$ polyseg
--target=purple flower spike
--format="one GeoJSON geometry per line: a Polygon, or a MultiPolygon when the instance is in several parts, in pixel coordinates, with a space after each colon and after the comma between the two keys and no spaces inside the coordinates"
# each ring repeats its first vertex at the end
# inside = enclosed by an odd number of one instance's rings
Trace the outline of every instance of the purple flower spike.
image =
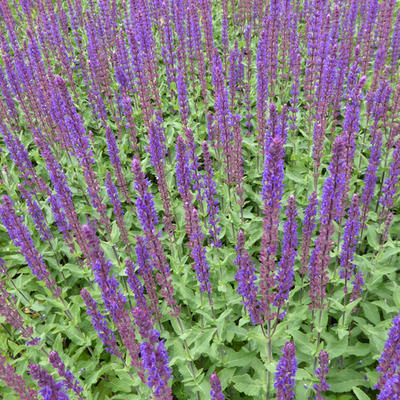
{"type": "Polygon", "coordinates": [[[192,206],[189,216],[190,220],[190,231],[189,240],[190,238],[189,246],[191,249],[191,256],[194,260],[193,267],[196,271],[201,291],[210,294],[212,289],[209,278],[209,271],[210,269],[206,257],[206,250],[203,245],[204,235],[201,229],[199,217],[197,210],[192,206]]]}
{"type": "Polygon", "coordinates": [[[289,204],[286,212],[287,220],[284,226],[284,239],[282,247],[282,255],[278,267],[278,271],[275,279],[276,279],[278,291],[275,298],[274,305],[281,309],[283,308],[289,297],[289,291],[293,284],[294,274],[294,265],[296,254],[296,249],[298,240],[297,237],[297,225],[296,220],[297,214],[295,197],[292,194],[289,198],[289,204]]]}
{"type": "Polygon", "coordinates": [[[78,396],[83,390],[83,388],[68,369],[66,369],[64,364],[60,358],[59,354],[54,350],[49,353],[49,360],[51,365],[56,368],[60,376],[64,378],[64,382],[67,388],[74,391],[78,396]]]}
{"type": "Polygon", "coordinates": [[[19,395],[20,400],[38,400],[38,393],[34,390],[27,386],[26,382],[21,376],[16,373],[14,368],[9,363],[5,364],[6,358],[1,356],[0,357],[0,379],[4,381],[7,386],[13,389],[15,393],[19,395]]]}
{"type": "Polygon", "coordinates": [[[307,269],[309,257],[311,238],[316,225],[315,220],[316,217],[318,204],[317,193],[313,192],[308,199],[309,203],[305,211],[304,215],[304,219],[302,225],[302,229],[303,233],[302,237],[301,252],[300,250],[301,256],[300,261],[302,266],[299,272],[303,275],[307,274],[307,269]]]}
{"type": "Polygon", "coordinates": [[[36,364],[30,364],[30,372],[33,378],[38,381],[38,385],[42,388],[40,392],[44,400],[69,400],[69,396],[64,392],[64,384],[55,382],[51,375],[49,375],[46,371],[36,364]]]}
{"type": "MultiPolygon", "coordinates": [[[[397,374],[398,375],[400,371],[399,364],[400,366],[400,313],[393,319],[393,325],[389,332],[387,341],[386,341],[383,352],[381,356],[377,370],[379,372],[383,375],[380,377],[376,388],[384,392],[385,387],[387,386],[389,381],[397,374]]],[[[381,391],[382,400],[388,400],[393,398],[383,396],[381,391]]]]}
{"type": "Polygon", "coordinates": [[[138,217],[144,231],[148,230],[153,231],[158,220],[154,204],[153,197],[149,190],[150,184],[144,173],[142,172],[139,160],[138,161],[135,157],[132,162],[132,170],[135,176],[135,188],[138,194],[136,202],[138,217]]]}
{"type": "Polygon", "coordinates": [[[210,391],[211,400],[223,400],[225,399],[225,395],[222,392],[221,384],[217,374],[212,374],[210,377],[210,382],[212,390],[210,391]]]}
{"type": "Polygon", "coordinates": [[[34,221],[35,225],[40,237],[44,241],[48,241],[52,239],[52,235],[47,225],[45,217],[39,206],[36,201],[32,198],[32,194],[21,185],[18,185],[18,188],[21,193],[22,197],[26,200],[29,213],[32,217],[34,221]]]}
{"type": "Polygon", "coordinates": [[[310,297],[312,301],[311,308],[314,309],[323,307],[326,294],[326,286],[329,280],[328,275],[328,268],[330,260],[330,253],[333,243],[331,239],[335,231],[334,222],[340,214],[345,176],[344,151],[344,143],[342,137],[338,137],[334,142],[332,160],[329,166],[329,175],[326,180],[324,186],[320,212],[320,222],[321,226],[320,231],[315,243],[315,247],[312,253],[310,261],[310,297]]]}
{"type": "Polygon", "coordinates": [[[243,304],[247,309],[254,325],[260,323],[259,304],[257,297],[258,288],[255,284],[256,279],[255,270],[255,266],[252,262],[249,255],[244,248],[245,244],[245,239],[244,232],[240,230],[238,233],[236,251],[237,257],[234,261],[235,265],[239,268],[235,278],[238,283],[238,293],[243,296],[243,304]]]}
{"type": "Polygon", "coordinates": [[[387,380],[383,388],[380,392],[377,398],[379,400],[400,400],[400,371],[395,375],[391,377],[391,378],[387,380]]]}
{"type": "Polygon", "coordinates": [[[276,136],[267,142],[265,146],[265,163],[263,176],[262,197],[264,204],[263,234],[261,242],[260,261],[260,291],[262,298],[262,312],[267,319],[273,318],[270,308],[274,300],[274,295],[271,290],[275,287],[274,275],[276,254],[277,250],[278,242],[279,214],[281,206],[281,201],[283,190],[284,157],[283,138],[276,136]]]}
{"type": "Polygon", "coordinates": [[[329,356],[327,352],[323,350],[321,350],[319,354],[319,367],[315,372],[319,379],[319,383],[318,384],[314,384],[314,388],[316,392],[316,400],[325,400],[325,396],[324,398],[321,393],[329,389],[330,385],[327,384],[326,377],[329,371],[329,356]]]}
{"type": "Polygon", "coordinates": [[[358,236],[360,228],[360,220],[359,197],[355,194],[353,197],[348,213],[348,217],[345,223],[345,228],[343,238],[343,244],[340,259],[341,268],[340,273],[340,277],[345,280],[345,294],[348,290],[347,287],[347,283],[351,276],[354,270],[354,264],[352,263],[356,249],[357,245],[358,236]]]}
{"type": "Polygon", "coordinates": [[[92,319],[92,323],[100,338],[103,342],[108,352],[117,356],[121,358],[122,356],[118,349],[118,346],[114,334],[110,328],[109,328],[107,320],[103,314],[98,310],[97,304],[86,290],[82,288],[81,295],[86,305],[88,314],[92,319]]]}
{"type": "Polygon", "coordinates": [[[277,391],[276,400],[290,400],[294,398],[295,394],[294,392],[295,380],[294,380],[297,369],[297,364],[295,356],[295,346],[293,342],[289,342],[285,344],[283,349],[283,353],[279,361],[277,366],[277,370],[275,376],[275,382],[274,386],[277,391]]]}
{"type": "Polygon", "coordinates": [[[140,350],[142,358],[142,363],[147,375],[147,385],[152,388],[156,399],[159,400],[172,400],[172,393],[168,383],[171,377],[171,371],[169,365],[168,355],[165,348],[163,340],[159,340],[160,334],[158,331],[153,328],[153,324],[147,308],[135,307],[132,311],[135,321],[135,322],[144,341],[140,344],[140,350]]]}

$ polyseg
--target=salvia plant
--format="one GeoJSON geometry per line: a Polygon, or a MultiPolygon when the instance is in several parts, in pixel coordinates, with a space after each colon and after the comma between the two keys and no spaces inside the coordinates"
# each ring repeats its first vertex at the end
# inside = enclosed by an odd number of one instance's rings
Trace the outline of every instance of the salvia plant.
{"type": "Polygon", "coordinates": [[[27,400],[174,400],[291,400],[400,400],[400,195],[400,1],[389,0],[0,0],[0,400],[27,400]]]}

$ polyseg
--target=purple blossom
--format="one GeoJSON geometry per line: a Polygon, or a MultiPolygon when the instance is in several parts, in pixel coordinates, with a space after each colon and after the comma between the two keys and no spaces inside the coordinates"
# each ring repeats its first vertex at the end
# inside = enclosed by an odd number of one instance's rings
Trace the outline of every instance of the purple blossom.
{"type": "Polygon", "coordinates": [[[147,303],[146,299],[144,295],[144,290],[142,284],[139,279],[135,270],[135,267],[132,261],[128,259],[126,262],[126,273],[128,277],[128,282],[129,286],[134,294],[137,306],[141,308],[147,308],[147,303]]]}
{"type": "Polygon", "coordinates": [[[59,354],[53,350],[49,354],[49,359],[50,363],[53,367],[57,369],[59,375],[64,378],[64,383],[67,388],[73,390],[78,396],[83,391],[83,387],[79,383],[78,381],[68,369],[66,369],[64,364],[60,358],[59,354]]]}
{"type": "Polygon", "coordinates": [[[308,200],[308,205],[304,213],[304,219],[302,225],[302,233],[303,231],[301,248],[300,252],[301,256],[300,262],[302,266],[299,272],[304,276],[307,272],[308,261],[309,257],[310,245],[312,237],[316,224],[315,220],[316,218],[318,204],[317,193],[314,191],[310,196],[308,200]]]}
{"type": "Polygon", "coordinates": [[[275,299],[272,290],[275,286],[274,276],[276,255],[278,242],[279,215],[281,206],[281,201],[283,190],[284,151],[283,144],[283,138],[276,136],[266,143],[265,161],[263,177],[262,196],[264,203],[263,235],[261,240],[260,263],[260,287],[262,312],[265,317],[272,318],[270,307],[275,299]]]}
{"type": "Polygon", "coordinates": [[[20,400],[38,400],[38,392],[29,387],[24,379],[19,375],[15,371],[14,367],[8,363],[6,363],[6,358],[1,356],[0,357],[0,379],[5,382],[8,387],[12,388],[17,395],[19,395],[20,400]]]}
{"type": "Polygon", "coordinates": [[[32,198],[32,194],[21,185],[18,185],[18,188],[21,193],[22,197],[24,198],[27,203],[28,210],[34,221],[37,230],[38,230],[40,237],[43,241],[48,241],[53,237],[47,225],[45,217],[42,211],[36,201],[32,198]]]}
{"type": "Polygon", "coordinates": [[[289,291],[293,284],[294,274],[294,266],[296,254],[296,249],[298,241],[297,236],[297,224],[296,220],[297,214],[295,197],[292,194],[289,198],[286,214],[287,216],[287,220],[284,225],[284,235],[281,258],[279,262],[276,277],[275,276],[278,291],[275,296],[274,305],[281,309],[285,304],[289,297],[289,291]]]}
{"type": "Polygon", "coordinates": [[[222,391],[221,384],[217,374],[212,374],[210,375],[211,393],[210,391],[211,400],[225,400],[225,396],[222,391]]]}
{"type": "Polygon", "coordinates": [[[387,213],[393,207],[394,201],[394,197],[397,191],[397,187],[399,179],[400,173],[400,138],[396,141],[394,151],[392,157],[392,161],[389,170],[389,176],[386,178],[384,186],[382,190],[383,195],[380,201],[384,208],[383,212],[387,213]]]}
{"type": "Polygon", "coordinates": [[[89,253],[91,257],[90,261],[95,275],[95,282],[99,285],[104,303],[107,309],[111,314],[113,320],[121,317],[121,313],[124,307],[126,300],[122,293],[118,288],[119,284],[116,278],[112,275],[110,276],[112,265],[110,260],[106,260],[104,253],[100,246],[100,241],[96,234],[96,232],[91,225],[84,225],[82,227],[87,243],[89,249],[89,253]]]}
{"type": "Polygon", "coordinates": [[[150,184],[148,180],[145,176],[141,169],[140,163],[135,157],[132,162],[132,171],[135,177],[135,190],[137,191],[137,195],[136,206],[138,214],[138,218],[141,224],[144,231],[148,230],[153,231],[158,220],[155,208],[152,194],[149,190],[150,184]]]}
{"type": "Polygon", "coordinates": [[[38,252],[29,231],[23,222],[23,217],[16,214],[13,201],[9,196],[3,196],[3,203],[0,207],[0,219],[7,230],[10,238],[16,247],[19,247],[21,253],[24,257],[33,274],[40,280],[44,281],[46,285],[52,292],[55,297],[59,297],[61,294],[61,290],[56,286],[55,281],[50,279],[50,275],[45,264],[42,256],[38,252]]]}
{"type": "Polygon", "coordinates": [[[320,223],[321,225],[319,234],[315,242],[315,246],[310,259],[310,297],[312,301],[311,308],[313,309],[323,307],[324,300],[326,295],[326,286],[328,282],[328,268],[330,260],[330,251],[333,245],[331,238],[335,230],[334,221],[340,214],[340,210],[345,177],[344,154],[344,145],[342,137],[338,137],[334,142],[332,160],[329,166],[329,175],[326,179],[323,190],[320,213],[320,223]]]}
{"type": "MultiPolygon", "coordinates": [[[[379,378],[378,384],[376,386],[377,389],[382,390],[384,389],[386,384],[400,371],[399,367],[400,363],[400,312],[393,320],[393,325],[389,332],[388,337],[383,350],[377,369],[377,371],[382,374],[379,378]]],[[[383,397],[385,400],[387,399],[383,397]]]]}
{"type": "Polygon", "coordinates": [[[398,14],[397,17],[394,28],[393,36],[392,41],[392,58],[391,63],[392,61],[392,67],[393,71],[395,71],[400,57],[400,14],[398,14]]]}
{"type": "Polygon", "coordinates": [[[193,267],[196,271],[201,291],[210,294],[212,289],[209,278],[209,271],[210,269],[206,257],[206,250],[203,245],[204,235],[201,229],[200,222],[197,210],[196,210],[192,206],[188,216],[189,218],[190,233],[189,234],[189,245],[188,245],[191,250],[191,256],[194,260],[193,267]]]}
{"type": "Polygon", "coordinates": [[[127,232],[124,220],[124,211],[122,207],[121,201],[120,201],[117,189],[112,180],[111,175],[109,171],[107,172],[105,183],[106,189],[111,202],[116,219],[117,224],[122,236],[124,243],[128,246],[130,245],[128,237],[128,232],[127,232]]]}
{"type": "Polygon", "coordinates": [[[13,329],[18,332],[22,332],[22,336],[26,338],[30,338],[33,333],[33,327],[26,327],[22,317],[17,310],[16,304],[12,303],[12,298],[6,289],[4,281],[0,281],[0,315],[5,316],[5,321],[11,325],[13,329]]]}
{"type": "Polygon", "coordinates": [[[361,294],[364,286],[365,285],[364,278],[364,274],[359,271],[358,271],[355,276],[354,280],[352,281],[353,287],[351,296],[350,301],[353,301],[360,297],[361,294]]]}
{"type": "Polygon", "coordinates": [[[178,136],[177,140],[176,151],[176,175],[178,190],[184,202],[184,204],[192,201],[192,196],[190,192],[190,171],[188,154],[187,153],[185,143],[182,137],[178,136]]]}
{"type": "Polygon", "coordinates": [[[207,203],[207,210],[209,226],[209,233],[212,238],[212,242],[214,247],[221,247],[222,245],[220,240],[218,236],[221,230],[219,214],[219,201],[217,196],[216,185],[214,178],[214,172],[212,167],[212,163],[208,149],[208,145],[206,141],[204,141],[202,146],[204,162],[204,168],[205,172],[203,175],[203,180],[204,182],[203,187],[205,192],[205,196],[207,203]]]}
{"type": "Polygon", "coordinates": [[[319,368],[315,372],[319,380],[319,384],[314,384],[314,388],[316,392],[316,400],[325,400],[325,396],[324,398],[321,393],[329,389],[330,385],[327,384],[326,377],[329,371],[329,355],[325,350],[321,350],[318,357],[319,363],[319,368]]]}
{"type": "Polygon", "coordinates": [[[257,296],[258,288],[255,283],[257,279],[255,273],[255,265],[253,264],[249,255],[245,249],[245,238],[244,233],[241,229],[238,233],[236,251],[237,257],[234,262],[238,269],[235,278],[238,283],[237,291],[243,298],[243,303],[248,311],[253,324],[256,325],[260,322],[259,307],[260,305],[257,296]]]}
{"type": "Polygon", "coordinates": [[[400,400],[400,372],[399,370],[396,374],[387,380],[383,388],[381,389],[379,394],[377,398],[379,400],[400,400]]]}
{"type": "Polygon", "coordinates": [[[277,366],[277,370],[275,376],[275,381],[274,386],[277,391],[276,400],[289,400],[293,399],[295,395],[294,391],[295,383],[295,377],[297,369],[297,362],[295,356],[295,345],[291,342],[287,342],[284,347],[282,353],[283,353],[279,361],[277,366]]]}
{"type": "Polygon", "coordinates": [[[36,364],[30,364],[30,373],[34,379],[38,382],[38,385],[42,388],[39,392],[42,396],[44,400],[68,400],[69,396],[65,393],[64,388],[64,384],[60,382],[57,383],[46,371],[36,364]]]}
{"type": "Polygon", "coordinates": [[[130,202],[130,198],[128,189],[126,181],[124,177],[121,165],[121,161],[118,154],[118,148],[116,140],[114,135],[109,127],[106,127],[106,136],[107,144],[110,160],[114,170],[117,179],[118,185],[123,193],[128,202],[130,202]]]}
{"type": "Polygon", "coordinates": [[[86,290],[82,288],[81,294],[82,298],[86,305],[86,310],[88,314],[92,319],[93,326],[97,332],[100,339],[102,339],[107,351],[111,354],[115,355],[120,358],[122,357],[117,344],[113,331],[109,328],[107,318],[98,310],[98,306],[97,304],[86,290]]]}
{"type": "Polygon", "coordinates": [[[369,206],[373,198],[377,177],[377,172],[379,165],[381,157],[382,135],[382,131],[378,130],[373,138],[370,155],[369,162],[366,173],[364,179],[364,187],[363,192],[361,197],[362,203],[362,225],[366,222],[369,206]]]}
{"type": "Polygon", "coordinates": [[[156,399],[163,400],[172,400],[172,392],[168,385],[168,382],[171,377],[171,371],[169,365],[168,355],[165,348],[163,340],[159,340],[160,333],[153,328],[153,324],[147,310],[136,306],[132,311],[135,321],[143,340],[140,346],[143,367],[147,375],[147,385],[152,388],[156,399]]]}
{"type": "Polygon", "coordinates": [[[171,279],[170,269],[163,250],[159,235],[155,230],[155,225],[158,221],[153,198],[149,190],[149,183],[141,169],[139,161],[135,158],[132,163],[134,175],[136,180],[135,187],[137,191],[137,195],[136,206],[138,210],[138,217],[146,238],[146,243],[152,258],[153,266],[157,271],[157,280],[161,288],[161,293],[165,298],[171,308],[171,313],[175,315],[179,315],[179,309],[174,298],[174,290],[171,279]]]}
{"type": "Polygon", "coordinates": [[[357,248],[358,236],[360,229],[360,217],[359,198],[356,193],[353,197],[348,213],[348,217],[345,223],[345,227],[344,231],[342,251],[340,257],[340,263],[341,267],[340,272],[340,277],[345,280],[345,292],[347,295],[347,282],[350,278],[354,271],[354,267],[353,260],[356,249],[357,248]]]}
{"type": "Polygon", "coordinates": [[[153,274],[153,270],[151,262],[150,255],[147,249],[145,244],[145,240],[141,237],[137,235],[136,241],[137,245],[135,249],[137,259],[138,269],[138,274],[142,277],[146,291],[150,301],[152,311],[155,315],[157,320],[160,320],[161,315],[158,303],[159,302],[156,285],[153,274]]]}

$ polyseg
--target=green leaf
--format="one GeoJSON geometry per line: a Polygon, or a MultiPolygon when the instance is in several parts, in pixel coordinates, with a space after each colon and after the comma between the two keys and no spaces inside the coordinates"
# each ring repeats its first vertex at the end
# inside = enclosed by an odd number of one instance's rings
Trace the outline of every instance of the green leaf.
{"type": "Polygon", "coordinates": [[[228,348],[224,350],[227,353],[225,357],[225,366],[228,367],[246,367],[250,365],[251,363],[253,358],[257,356],[256,352],[249,352],[243,349],[237,352],[229,348],[228,348]]]}
{"type": "Polygon", "coordinates": [[[366,395],[362,390],[357,387],[353,387],[352,389],[356,396],[357,396],[358,400],[370,400],[369,396],[366,395]]]}
{"type": "Polygon", "coordinates": [[[231,380],[234,382],[234,386],[238,391],[247,395],[248,396],[258,396],[263,388],[262,384],[260,381],[256,380],[248,375],[249,374],[245,374],[243,375],[236,376],[231,380]]]}
{"type": "Polygon", "coordinates": [[[380,316],[378,308],[374,305],[368,302],[365,302],[361,304],[361,309],[362,307],[365,316],[369,321],[375,325],[377,325],[380,321],[380,316]]]}
{"type": "Polygon", "coordinates": [[[216,331],[216,328],[212,328],[200,334],[198,338],[197,338],[195,342],[195,346],[193,350],[193,356],[196,358],[202,354],[207,352],[207,348],[208,350],[211,344],[212,340],[212,339],[216,331]]]}
{"type": "Polygon", "coordinates": [[[330,371],[330,377],[329,382],[330,386],[330,390],[337,393],[344,393],[350,391],[356,385],[365,385],[366,382],[363,375],[347,367],[346,369],[338,371],[330,371]]]}

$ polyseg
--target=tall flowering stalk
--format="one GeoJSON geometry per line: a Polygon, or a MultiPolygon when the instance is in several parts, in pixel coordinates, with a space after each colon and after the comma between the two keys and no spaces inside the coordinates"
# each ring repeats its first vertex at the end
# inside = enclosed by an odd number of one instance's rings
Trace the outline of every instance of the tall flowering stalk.
{"type": "Polygon", "coordinates": [[[319,363],[319,368],[315,372],[319,380],[319,384],[314,384],[314,388],[316,392],[316,400],[325,400],[325,397],[321,395],[325,391],[329,389],[330,385],[327,384],[326,377],[329,371],[329,355],[325,350],[321,350],[318,357],[319,363]]]}
{"type": "Polygon", "coordinates": [[[172,393],[168,383],[171,377],[171,371],[169,365],[168,355],[165,348],[163,341],[159,339],[160,333],[153,328],[153,324],[149,315],[145,308],[135,307],[132,311],[134,319],[143,340],[140,345],[141,361],[143,367],[147,375],[146,384],[153,389],[155,398],[161,400],[172,400],[172,393]]]}
{"type": "Polygon", "coordinates": [[[146,245],[151,255],[153,262],[153,266],[157,271],[157,280],[161,288],[161,293],[164,297],[171,308],[171,312],[174,316],[179,315],[179,309],[174,298],[174,289],[172,283],[170,269],[163,250],[159,235],[156,231],[155,225],[158,221],[152,194],[149,190],[149,183],[141,169],[140,163],[137,159],[133,159],[132,164],[132,171],[135,177],[135,188],[137,192],[136,201],[136,206],[140,223],[146,239],[146,245]]]}
{"type": "Polygon", "coordinates": [[[60,382],[57,383],[46,371],[36,364],[30,364],[30,373],[33,378],[37,381],[39,386],[42,388],[39,392],[43,397],[44,400],[51,400],[55,399],[60,400],[69,400],[69,397],[64,390],[64,384],[60,382]]]}
{"type": "Polygon", "coordinates": [[[255,282],[257,278],[255,274],[255,266],[245,248],[245,239],[244,232],[240,230],[237,236],[237,241],[236,252],[237,256],[234,262],[238,269],[235,278],[238,283],[237,291],[243,298],[243,304],[248,311],[253,324],[256,325],[260,322],[259,306],[260,306],[257,296],[258,288],[255,282]]]}
{"type": "Polygon", "coordinates": [[[382,204],[383,208],[381,212],[381,216],[387,216],[393,206],[394,202],[394,197],[396,193],[399,180],[400,172],[400,137],[396,142],[392,157],[392,161],[389,170],[389,175],[386,179],[382,192],[382,196],[379,202],[382,204]]]}
{"type": "Polygon", "coordinates": [[[268,87],[267,67],[266,63],[267,59],[268,39],[268,33],[266,30],[262,30],[261,36],[258,47],[257,54],[257,116],[258,136],[258,140],[260,148],[264,149],[265,143],[266,128],[265,119],[266,109],[267,111],[268,87]]]}
{"type": "Polygon", "coordinates": [[[89,225],[83,225],[84,234],[87,241],[90,253],[90,261],[95,277],[95,281],[99,286],[101,290],[101,295],[107,310],[110,314],[111,318],[117,329],[123,343],[132,360],[132,366],[136,368],[139,376],[143,379],[143,373],[139,364],[138,349],[138,345],[135,338],[134,329],[131,325],[130,315],[126,307],[127,300],[118,287],[119,283],[113,275],[110,276],[112,265],[110,260],[106,260],[105,255],[100,246],[100,242],[93,227],[89,225]]]}
{"type": "Polygon", "coordinates": [[[274,275],[275,269],[275,263],[278,241],[279,214],[281,206],[281,199],[283,191],[283,175],[284,163],[283,159],[284,155],[283,140],[280,136],[275,136],[270,142],[266,144],[266,150],[265,163],[263,177],[262,198],[264,202],[264,207],[263,212],[264,216],[263,223],[263,233],[261,241],[260,262],[260,282],[261,308],[262,314],[267,321],[273,318],[270,308],[274,300],[274,295],[271,290],[275,287],[274,275]]]}
{"type": "MultiPolygon", "coordinates": [[[[368,166],[364,178],[364,187],[363,192],[361,197],[362,205],[361,218],[362,226],[363,230],[367,219],[370,204],[373,198],[376,183],[377,179],[377,173],[379,166],[381,158],[382,135],[382,131],[378,130],[373,138],[368,166]]],[[[362,239],[362,233],[361,236],[362,239]]]]}
{"type": "Polygon", "coordinates": [[[26,149],[17,136],[12,134],[8,128],[4,125],[0,123],[0,133],[2,136],[8,150],[11,158],[13,162],[19,170],[24,183],[24,184],[29,185],[34,182],[38,190],[44,192],[45,190],[45,185],[43,181],[37,174],[29,157],[28,153],[26,149]]]}
{"type": "Polygon", "coordinates": [[[6,358],[0,355],[0,379],[19,396],[20,400],[38,400],[38,392],[29,387],[24,379],[19,375],[15,371],[14,367],[8,363],[6,363],[6,358]]]}
{"type": "Polygon", "coordinates": [[[275,279],[277,286],[277,292],[275,297],[274,304],[278,309],[277,318],[280,318],[279,312],[285,305],[288,300],[290,288],[292,287],[294,278],[294,266],[296,254],[296,249],[298,241],[297,236],[297,224],[296,220],[297,214],[295,197],[292,194],[289,198],[286,212],[287,220],[284,225],[284,235],[281,258],[279,262],[275,279]]]}
{"type": "Polygon", "coordinates": [[[18,185],[18,188],[22,196],[27,203],[28,210],[34,221],[35,225],[40,237],[44,241],[48,241],[53,237],[46,222],[45,217],[39,206],[36,201],[32,198],[32,194],[21,185],[18,185]]]}
{"type": "Polygon", "coordinates": [[[209,229],[209,233],[212,238],[212,242],[214,247],[222,247],[221,242],[218,236],[221,230],[220,224],[219,211],[219,201],[217,196],[216,185],[214,178],[214,172],[212,167],[212,163],[209,151],[207,142],[204,141],[202,146],[204,162],[204,168],[205,172],[203,175],[203,180],[204,182],[203,187],[205,192],[205,196],[207,203],[207,209],[209,229]]]}
{"type": "Polygon", "coordinates": [[[46,164],[50,179],[54,187],[56,193],[50,201],[57,225],[60,228],[64,235],[68,237],[67,231],[69,227],[73,233],[77,243],[86,257],[89,257],[87,248],[83,236],[82,230],[74,204],[72,197],[72,193],[65,174],[62,168],[52,153],[49,145],[44,139],[40,132],[37,132],[35,139],[35,143],[39,148],[42,156],[46,162],[46,164]],[[62,223],[64,214],[69,225],[62,223]]]}
{"type": "Polygon", "coordinates": [[[171,204],[171,200],[166,180],[165,169],[165,158],[167,150],[166,150],[164,130],[162,125],[163,123],[162,118],[156,117],[156,121],[151,124],[149,131],[149,146],[150,160],[155,170],[157,177],[157,183],[159,190],[165,216],[163,221],[167,231],[172,236],[175,227],[172,224],[173,218],[173,212],[171,204]]]}
{"type": "Polygon", "coordinates": [[[53,296],[61,298],[61,289],[56,284],[55,280],[50,278],[50,275],[45,264],[42,256],[38,252],[27,227],[24,225],[22,216],[17,216],[12,199],[8,196],[3,196],[1,205],[0,206],[0,219],[7,230],[10,238],[13,242],[15,246],[19,248],[32,272],[39,280],[43,281],[50,291],[52,292],[53,296]]]}
{"type": "MultiPolygon", "coordinates": [[[[382,374],[379,378],[376,388],[382,391],[384,390],[385,386],[394,376],[400,372],[400,367],[399,369],[400,361],[400,312],[393,320],[393,325],[389,332],[387,340],[384,347],[377,369],[377,371],[382,374]]],[[[390,397],[383,397],[383,399],[388,400],[390,397]]]]}
{"type": "Polygon", "coordinates": [[[329,175],[325,181],[321,203],[320,216],[320,231],[315,243],[315,247],[312,253],[310,261],[310,288],[311,308],[314,309],[318,308],[322,310],[326,293],[326,286],[329,280],[328,275],[328,268],[330,260],[330,252],[333,246],[332,237],[334,233],[334,221],[340,214],[340,209],[342,198],[342,192],[345,176],[343,139],[339,136],[334,142],[332,160],[329,166],[329,175]]]}
{"type": "Polygon", "coordinates": [[[197,274],[198,280],[200,284],[200,289],[202,292],[206,292],[210,295],[212,288],[210,281],[210,274],[209,272],[210,268],[207,261],[206,256],[206,250],[204,246],[203,247],[204,235],[201,229],[199,216],[197,211],[193,206],[188,215],[188,219],[187,223],[191,230],[187,232],[189,236],[189,245],[188,245],[191,250],[191,256],[194,260],[193,267],[197,274]]]}
{"type": "Polygon", "coordinates": [[[348,282],[350,278],[354,271],[355,267],[353,263],[354,256],[357,246],[358,239],[358,235],[360,230],[360,216],[359,197],[356,193],[353,197],[348,213],[348,217],[345,223],[345,228],[343,238],[343,242],[342,251],[340,257],[340,263],[341,267],[340,272],[340,277],[345,280],[345,286],[344,291],[346,295],[348,291],[348,282]]]}
{"type": "Polygon", "coordinates": [[[131,201],[128,189],[127,183],[123,174],[121,165],[121,161],[118,152],[119,154],[117,143],[114,135],[108,126],[106,129],[106,138],[109,155],[111,163],[112,164],[117,181],[119,187],[122,192],[128,203],[131,203],[131,201]]]}
{"type": "Polygon", "coordinates": [[[49,354],[49,361],[52,366],[57,369],[59,376],[64,378],[64,383],[67,388],[73,391],[82,399],[81,394],[84,388],[80,384],[78,380],[74,377],[70,370],[66,369],[66,368],[59,355],[56,351],[52,350],[49,354]]]}
{"type": "Polygon", "coordinates": [[[310,246],[312,237],[316,224],[315,220],[316,218],[318,204],[317,193],[314,191],[310,196],[308,200],[308,205],[304,213],[304,217],[302,225],[302,229],[303,233],[302,238],[300,253],[300,259],[301,267],[299,272],[303,276],[307,274],[308,269],[310,246]]]}
{"type": "Polygon", "coordinates": [[[124,218],[124,211],[122,207],[121,201],[120,201],[117,189],[112,180],[111,175],[109,171],[107,171],[106,179],[105,182],[106,190],[111,202],[118,227],[120,231],[123,241],[128,247],[130,244],[128,237],[128,233],[125,225],[124,218]]]}
{"type": "MultiPolygon", "coordinates": [[[[139,265],[138,273],[142,278],[146,289],[147,295],[150,301],[150,305],[151,311],[155,314],[155,318],[160,321],[161,317],[161,312],[158,304],[159,302],[156,284],[153,275],[153,270],[150,255],[146,247],[145,240],[141,237],[137,235],[136,240],[137,245],[135,249],[137,261],[138,267],[139,265]]],[[[130,259],[127,262],[127,270],[132,268],[130,259]]]]}
{"type": "Polygon", "coordinates": [[[11,297],[5,287],[5,283],[2,281],[0,281],[0,315],[5,317],[5,322],[10,324],[16,332],[22,332],[22,337],[28,339],[32,337],[33,333],[33,328],[25,325],[24,321],[21,316],[17,309],[16,304],[12,302],[11,297]]]}
{"type": "Polygon", "coordinates": [[[297,363],[295,355],[295,345],[291,342],[287,342],[282,351],[282,355],[279,361],[277,366],[277,370],[275,376],[275,382],[274,386],[277,392],[276,397],[277,400],[292,400],[295,396],[294,390],[295,382],[294,378],[296,374],[297,368],[297,363]]]}
{"type": "Polygon", "coordinates": [[[118,347],[115,336],[112,330],[109,328],[107,319],[98,309],[98,304],[94,300],[86,289],[82,289],[81,296],[86,306],[86,311],[91,318],[93,326],[97,332],[98,336],[102,340],[105,347],[108,352],[122,359],[122,355],[118,347]]]}

